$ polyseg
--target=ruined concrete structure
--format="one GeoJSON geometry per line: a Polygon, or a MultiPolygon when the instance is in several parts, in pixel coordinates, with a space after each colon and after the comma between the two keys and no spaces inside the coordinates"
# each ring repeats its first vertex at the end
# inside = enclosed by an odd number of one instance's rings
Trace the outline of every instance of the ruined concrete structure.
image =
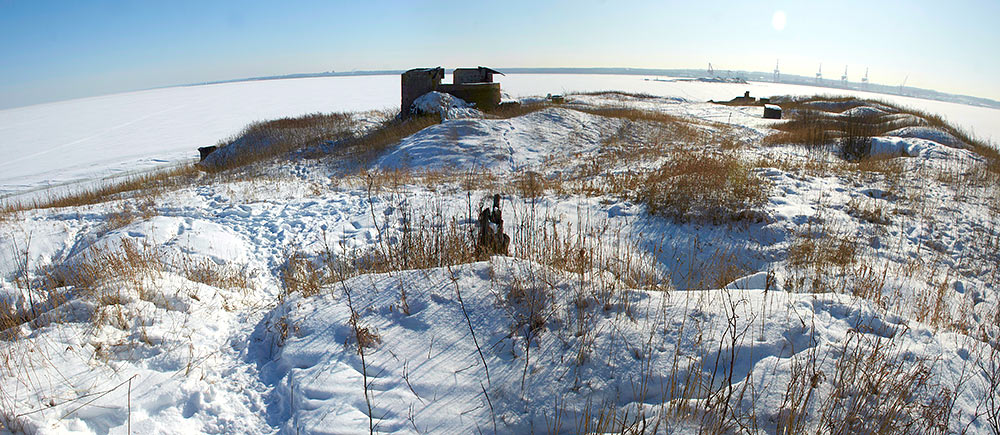
{"type": "Polygon", "coordinates": [[[782,119],[782,111],[781,107],[776,105],[770,104],[764,104],[764,112],[763,117],[767,119],[782,119]]]}
{"type": "Polygon", "coordinates": [[[503,74],[492,69],[481,66],[477,68],[463,68],[455,69],[453,75],[453,84],[441,84],[444,77],[444,69],[440,67],[412,69],[403,73],[401,77],[401,112],[402,116],[408,116],[413,102],[423,94],[434,91],[450,94],[467,102],[472,103],[480,110],[488,110],[496,108],[500,103],[500,84],[493,82],[493,74],[503,74]]]}
{"type": "Polygon", "coordinates": [[[453,75],[453,80],[454,84],[487,83],[492,83],[494,74],[504,75],[503,74],[492,69],[481,66],[477,68],[459,68],[454,70],[453,75]]]}

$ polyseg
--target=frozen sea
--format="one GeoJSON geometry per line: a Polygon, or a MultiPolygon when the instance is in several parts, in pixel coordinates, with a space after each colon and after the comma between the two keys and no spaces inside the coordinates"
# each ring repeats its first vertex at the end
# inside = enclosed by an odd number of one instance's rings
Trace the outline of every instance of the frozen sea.
{"type": "MultiPolygon", "coordinates": [[[[196,148],[214,144],[237,133],[250,122],[318,112],[356,111],[397,108],[399,101],[399,75],[328,77],[238,82],[220,84],[164,88],[78,99],[9,109],[0,111],[0,151],[5,157],[0,164],[0,198],[15,198],[86,180],[100,179],[190,161],[197,157],[196,148]]],[[[510,74],[499,79],[505,93],[515,97],[584,91],[617,90],[683,98],[695,101],[728,99],[747,91],[756,96],[829,94],[838,95],[848,94],[886,100],[938,114],[979,136],[996,142],[1000,136],[1000,110],[914,98],[827,88],[770,83],[728,84],[656,80],[664,77],[632,75],[548,74],[510,74]]]]}

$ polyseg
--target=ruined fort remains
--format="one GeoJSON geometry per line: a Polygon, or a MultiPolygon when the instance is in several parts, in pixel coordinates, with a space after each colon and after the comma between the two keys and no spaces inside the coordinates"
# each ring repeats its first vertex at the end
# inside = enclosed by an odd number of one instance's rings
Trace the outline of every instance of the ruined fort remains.
{"type": "Polygon", "coordinates": [[[407,116],[411,115],[411,106],[416,99],[429,92],[435,91],[450,94],[467,102],[475,104],[476,108],[482,110],[490,110],[496,108],[500,103],[501,95],[499,83],[493,83],[493,74],[503,74],[490,68],[480,66],[476,68],[458,68],[453,71],[453,84],[443,84],[444,72],[443,67],[410,69],[401,75],[401,116],[407,116]]]}

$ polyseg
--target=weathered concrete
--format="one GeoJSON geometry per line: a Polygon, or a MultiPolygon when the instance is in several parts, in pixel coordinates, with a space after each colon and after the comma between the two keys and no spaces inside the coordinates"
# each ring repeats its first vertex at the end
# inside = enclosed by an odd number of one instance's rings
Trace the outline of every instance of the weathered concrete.
{"type": "Polygon", "coordinates": [[[769,119],[782,119],[782,108],[776,105],[768,104],[764,106],[764,113],[763,117],[769,119]]]}
{"type": "Polygon", "coordinates": [[[424,68],[412,69],[403,73],[401,77],[401,113],[404,117],[409,115],[409,110],[415,100],[426,93],[437,90],[444,76],[444,69],[440,67],[434,68],[424,68]]]}
{"type": "Polygon", "coordinates": [[[437,91],[450,94],[467,102],[474,103],[477,109],[482,110],[490,110],[495,109],[499,105],[501,97],[501,89],[499,83],[472,83],[470,84],[443,84],[438,87],[437,91]]]}
{"type": "Polygon", "coordinates": [[[473,83],[492,83],[494,74],[504,75],[503,74],[490,68],[480,66],[476,68],[459,68],[454,70],[453,75],[453,83],[457,85],[473,83]]]}
{"type": "Polygon", "coordinates": [[[499,107],[501,96],[500,84],[492,82],[494,74],[503,74],[486,67],[456,69],[454,73],[454,84],[441,84],[444,74],[444,69],[440,67],[411,69],[401,75],[401,115],[405,117],[411,115],[410,111],[414,101],[421,96],[432,91],[436,91],[450,94],[467,102],[475,104],[476,108],[480,110],[491,110],[499,107]]]}

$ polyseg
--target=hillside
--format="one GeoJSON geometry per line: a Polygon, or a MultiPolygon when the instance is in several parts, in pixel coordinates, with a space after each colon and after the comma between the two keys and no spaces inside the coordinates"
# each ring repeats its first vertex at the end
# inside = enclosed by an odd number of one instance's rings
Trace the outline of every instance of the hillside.
{"type": "Polygon", "coordinates": [[[471,433],[799,433],[1000,433],[1000,309],[998,303],[1000,252],[1000,155],[939,117],[882,102],[826,97],[779,97],[786,120],[763,119],[761,106],[722,105],[639,94],[605,92],[569,95],[560,106],[535,98],[500,113],[448,112],[401,121],[377,112],[317,115],[252,124],[201,167],[185,167],[79,195],[0,210],[0,424],[6,430],[34,433],[471,433]],[[475,252],[477,214],[497,192],[511,245],[505,256],[475,252]]]}

